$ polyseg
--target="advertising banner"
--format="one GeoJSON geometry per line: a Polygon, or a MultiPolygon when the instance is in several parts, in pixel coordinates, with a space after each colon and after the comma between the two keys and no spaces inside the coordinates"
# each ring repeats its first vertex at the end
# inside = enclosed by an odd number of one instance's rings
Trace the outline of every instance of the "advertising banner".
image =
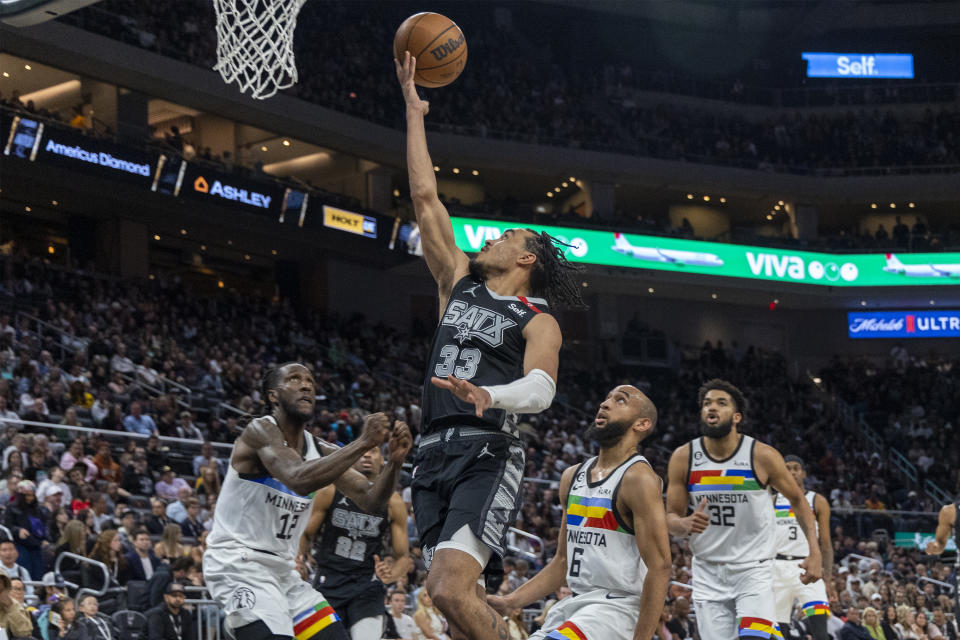
{"type": "Polygon", "coordinates": [[[848,334],[850,338],[913,338],[960,337],[960,311],[944,310],[932,311],[917,311],[850,312],[848,312],[848,334]]]}
{"type": "Polygon", "coordinates": [[[377,220],[373,217],[349,211],[326,205],[323,205],[323,223],[325,227],[336,229],[370,238],[377,238],[377,220]]]}
{"type": "Polygon", "coordinates": [[[284,192],[282,188],[268,183],[248,180],[212,169],[206,166],[190,162],[186,168],[178,194],[183,197],[202,199],[209,203],[227,207],[236,207],[246,211],[264,214],[272,212],[279,214],[284,192]]]}
{"type": "Polygon", "coordinates": [[[538,231],[544,231],[571,245],[565,252],[568,259],[577,262],[618,267],[649,269],[674,272],[814,285],[844,287],[930,285],[960,285],[960,253],[912,254],[834,254],[776,249],[576,228],[525,224],[490,220],[454,217],[452,221],[457,246],[467,252],[478,252],[486,240],[498,238],[506,229],[527,226],[538,231]]]}
{"type": "Polygon", "coordinates": [[[910,79],[914,77],[913,55],[909,54],[880,54],[803,52],[801,58],[807,62],[807,77],[846,78],[868,78],[872,79],[891,78],[910,79]]]}
{"type": "MultiPolygon", "coordinates": [[[[895,546],[907,548],[925,549],[927,544],[935,539],[935,533],[907,532],[897,531],[895,534],[895,546]]],[[[956,541],[951,536],[946,544],[945,551],[949,552],[953,552],[957,551],[956,541]]]]}

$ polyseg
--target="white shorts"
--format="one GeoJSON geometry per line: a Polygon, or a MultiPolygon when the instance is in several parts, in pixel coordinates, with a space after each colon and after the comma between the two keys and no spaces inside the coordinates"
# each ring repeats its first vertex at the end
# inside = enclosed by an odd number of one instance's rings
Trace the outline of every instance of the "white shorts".
{"type": "Polygon", "coordinates": [[[783,637],[775,619],[775,607],[773,591],[773,560],[738,564],[724,564],[702,561],[694,557],[692,565],[693,573],[693,597],[698,626],[702,640],[729,640],[739,637],[754,640],[783,637]]]}
{"type": "Polygon", "coordinates": [[[802,560],[774,560],[774,587],[776,618],[778,622],[791,622],[794,603],[798,601],[801,606],[804,618],[816,615],[829,615],[829,604],[824,583],[822,579],[811,584],[805,585],[800,581],[801,571],[799,564],[802,560]]]}
{"type": "Polygon", "coordinates": [[[639,617],[640,609],[640,595],[623,595],[602,589],[564,598],[550,608],[542,628],[530,636],[528,640],[631,640],[639,617]]]}
{"type": "Polygon", "coordinates": [[[244,548],[216,548],[207,550],[203,558],[203,571],[205,582],[213,598],[222,608],[226,616],[225,625],[229,631],[260,620],[276,635],[293,636],[299,639],[310,638],[331,625],[340,623],[339,618],[322,594],[300,578],[293,563],[277,556],[244,548]]]}

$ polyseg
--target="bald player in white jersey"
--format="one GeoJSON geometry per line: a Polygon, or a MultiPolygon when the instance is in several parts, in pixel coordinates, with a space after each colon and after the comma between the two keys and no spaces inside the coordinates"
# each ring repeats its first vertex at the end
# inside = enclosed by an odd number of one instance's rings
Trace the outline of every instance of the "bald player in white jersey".
{"type": "Polygon", "coordinates": [[[809,557],[798,564],[803,571],[799,579],[806,584],[820,579],[822,570],[813,514],[799,487],[787,470],[782,456],[773,448],[739,432],[738,427],[746,414],[746,401],[739,389],[727,381],[715,379],[703,384],[698,393],[702,437],[675,449],[668,465],[667,520],[671,535],[690,536],[690,547],[693,554],[693,599],[702,640],[730,640],[736,637],[758,640],[783,637],[776,622],[773,588],[773,559],[775,555],[775,517],[770,486],[784,495],[796,513],[798,523],[810,547],[809,557]]]}
{"type": "Polygon", "coordinates": [[[225,628],[237,640],[349,640],[348,634],[324,596],[302,580],[296,570],[296,556],[300,539],[309,519],[315,492],[331,483],[365,510],[380,510],[393,493],[400,467],[413,442],[406,424],[397,423],[391,431],[389,420],[381,413],[367,417],[360,437],[342,449],[317,441],[303,427],[313,416],[315,392],[314,377],[304,365],[293,362],[268,370],[262,383],[262,393],[272,414],[250,422],[236,442],[218,502],[203,561],[204,578],[213,598],[225,612],[225,628]],[[351,467],[370,447],[382,445],[388,437],[390,442],[389,465],[373,483],[351,467]]]}
{"type": "Polygon", "coordinates": [[[600,455],[564,471],[559,485],[563,511],[556,555],[537,575],[505,597],[487,596],[488,603],[504,616],[550,594],[566,582],[574,594],[556,603],[550,610],[541,629],[529,637],[534,640],[648,640],[654,635],[668,587],[671,563],[665,515],[661,497],[662,481],[638,452],[639,444],[654,430],[658,413],[652,402],[635,387],[627,385],[615,387],[601,405],[594,422],[584,437],[600,444],[600,455]]]}

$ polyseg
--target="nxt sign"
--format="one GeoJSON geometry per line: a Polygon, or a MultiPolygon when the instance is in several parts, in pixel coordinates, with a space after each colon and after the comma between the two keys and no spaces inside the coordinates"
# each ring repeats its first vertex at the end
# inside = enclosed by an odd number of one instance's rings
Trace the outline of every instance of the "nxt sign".
{"type": "Polygon", "coordinates": [[[325,205],[323,206],[323,222],[324,226],[371,238],[377,238],[377,222],[375,218],[325,205]]]}
{"type": "Polygon", "coordinates": [[[211,185],[202,175],[194,179],[193,187],[196,192],[207,194],[229,200],[242,203],[259,208],[268,209],[272,200],[271,196],[226,184],[218,180],[213,180],[211,185]]]}

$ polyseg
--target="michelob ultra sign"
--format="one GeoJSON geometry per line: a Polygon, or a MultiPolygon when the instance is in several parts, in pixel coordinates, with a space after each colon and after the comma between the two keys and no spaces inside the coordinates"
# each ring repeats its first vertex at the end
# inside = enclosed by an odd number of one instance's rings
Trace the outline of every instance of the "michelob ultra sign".
{"type": "Polygon", "coordinates": [[[621,267],[826,286],[842,287],[932,285],[960,285],[960,253],[886,254],[835,254],[787,250],[576,228],[524,224],[480,219],[452,217],[456,246],[467,252],[477,252],[487,240],[497,238],[510,227],[525,227],[546,232],[572,246],[564,250],[567,258],[574,262],[621,267]]]}
{"type": "Polygon", "coordinates": [[[848,337],[853,338],[911,338],[960,337],[960,311],[952,310],[920,310],[910,311],[848,312],[848,337]]]}

